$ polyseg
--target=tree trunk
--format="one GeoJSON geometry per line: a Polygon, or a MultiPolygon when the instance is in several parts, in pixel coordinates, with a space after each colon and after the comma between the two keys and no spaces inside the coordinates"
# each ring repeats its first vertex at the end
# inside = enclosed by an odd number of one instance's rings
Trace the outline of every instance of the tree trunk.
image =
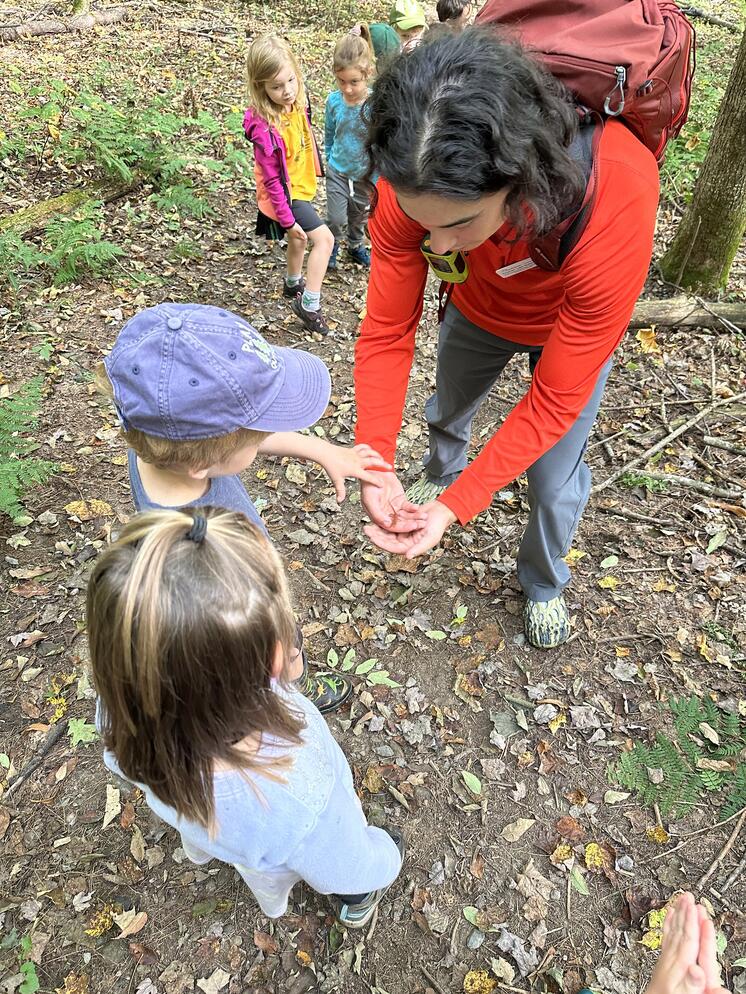
{"type": "Polygon", "coordinates": [[[726,285],[731,265],[746,229],[746,32],[744,32],[713,130],[707,154],[695,185],[692,199],[660,264],[664,277],[673,283],[711,295],[726,285]]]}
{"type": "Polygon", "coordinates": [[[629,326],[632,329],[646,328],[654,325],[661,327],[687,327],[710,328],[724,327],[722,322],[728,322],[732,325],[746,327],[746,303],[732,303],[706,302],[709,310],[690,297],[681,295],[672,298],[637,301],[629,326]]]}
{"type": "MultiPolygon", "coordinates": [[[[8,42],[22,40],[28,37],[61,33],[73,33],[89,29],[101,25],[107,25],[121,20],[127,16],[128,11],[126,7],[121,7],[99,12],[75,14],[69,18],[64,19],[52,18],[25,22],[13,25],[0,26],[0,42],[8,42]]],[[[84,1],[83,5],[84,11],[87,5],[84,1]]]]}

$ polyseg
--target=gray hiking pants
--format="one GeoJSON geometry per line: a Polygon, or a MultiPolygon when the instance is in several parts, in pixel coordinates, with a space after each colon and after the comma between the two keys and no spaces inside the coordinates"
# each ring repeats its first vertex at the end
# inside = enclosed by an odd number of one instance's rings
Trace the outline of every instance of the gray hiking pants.
{"type": "MultiPolygon", "coordinates": [[[[562,557],[567,553],[590,493],[591,473],[583,458],[590,432],[597,415],[612,362],[610,359],[602,369],[590,400],[570,430],[527,470],[530,515],[518,553],[517,568],[519,581],[527,598],[537,601],[547,601],[558,595],[570,580],[570,572],[562,557]]],[[[527,353],[532,374],[542,350],[499,338],[473,324],[450,303],[440,330],[435,392],[425,404],[425,413],[429,428],[429,450],[424,459],[428,479],[449,486],[466,466],[473,417],[512,356],[518,353],[527,353]]]]}
{"type": "Polygon", "coordinates": [[[352,180],[335,171],[327,164],[326,171],[327,213],[327,224],[333,234],[336,241],[340,241],[346,227],[349,248],[354,248],[364,244],[364,234],[363,225],[369,212],[369,195],[366,188],[362,182],[352,180]]]}

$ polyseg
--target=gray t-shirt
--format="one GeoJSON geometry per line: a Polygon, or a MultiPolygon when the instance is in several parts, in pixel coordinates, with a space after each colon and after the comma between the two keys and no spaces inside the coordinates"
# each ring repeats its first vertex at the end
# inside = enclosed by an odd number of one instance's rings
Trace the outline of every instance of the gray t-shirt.
{"type": "Polygon", "coordinates": [[[242,513],[267,536],[267,529],[238,475],[216,477],[210,480],[210,485],[206,493],[201,497],[184,505],[160,505],[151,500],[146,493],[139,472],[136,453],[132,449],[128,449],[128,469],[133,502],[137,511],[168,509],[176,509],[211,506],[242,513]]]}

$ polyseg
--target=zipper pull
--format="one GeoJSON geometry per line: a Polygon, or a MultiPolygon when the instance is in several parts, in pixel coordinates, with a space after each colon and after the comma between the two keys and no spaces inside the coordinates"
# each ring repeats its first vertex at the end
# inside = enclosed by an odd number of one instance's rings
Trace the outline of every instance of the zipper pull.
{"type": "Polygon", "coordinates": [[[627,74],[625,66],[615,66],[615,76],[616,82],[614,87],[607,96],[604,102],[604,111],[608,116],[613,117],[619,116],[623,112],[625,104],[624,89],[627,74]],[[616,107],[612,110],[611,103],[617,90],[619,91],[618,101],[616,107]]]}

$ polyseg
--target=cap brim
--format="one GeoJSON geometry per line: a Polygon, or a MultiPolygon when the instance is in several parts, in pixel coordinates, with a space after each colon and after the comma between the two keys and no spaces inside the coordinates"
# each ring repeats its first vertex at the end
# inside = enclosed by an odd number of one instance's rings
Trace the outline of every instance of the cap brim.
{"type": "Polygon", "coordinates": [[[267,409],[249,426],[255,430],[272,432],[285,431],[295,431],[312,426],[319,420],[327,408],[331,391],[331,382],[328,369],[321,359],[303,350],[274,346],[276,352],[282,357],[285,368],[285,378],[282,388],[267,409]]]}
{"type": "Polygon", "coordinates": [[[413,28],[420,27],[424,28],[426,26],[426,22],[418,18],[404,17],[393,26],[402,31],[407,31],[413,28]]]}

